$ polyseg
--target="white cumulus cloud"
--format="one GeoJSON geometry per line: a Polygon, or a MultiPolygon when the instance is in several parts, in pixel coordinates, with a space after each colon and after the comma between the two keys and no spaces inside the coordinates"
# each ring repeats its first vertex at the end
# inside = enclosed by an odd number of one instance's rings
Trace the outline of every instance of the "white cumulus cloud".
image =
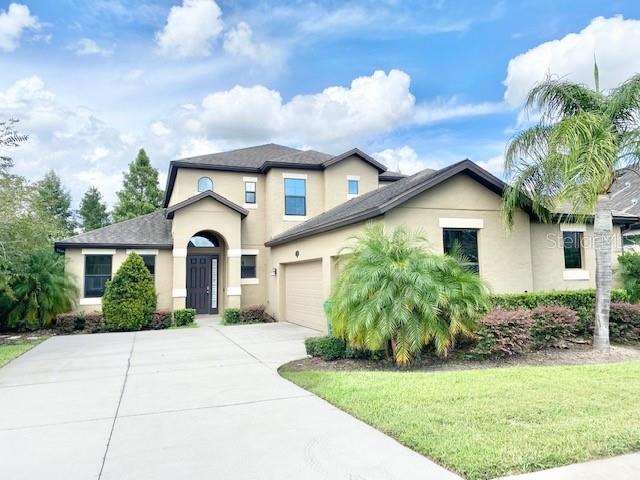
{"type": "Polygon", "coordinates": [[[275,47],[263,42],[256,42],[253,38],[253,32],[250,26],[245,22],[239,22],[236,27],[230,30],[225,33],[223,46],[226,51],[231,54],[246,58],[255,62],[267,65],[275,61],[279,55],[279,51],[275,47]]]}
{"type": "Polygon", "coordinates": [[[17,48],[24,30],[31,29],[38,30],[41,26],[37,17],[32,15],[29,9],[26,5],[15,3],[11,3],[6,11],[0,9],[0,50],[7,52],[12,52],[17,48]]]}
{"type": "Polygon", "coordinates": [[[549,74],[594,87],[594,54],[599,67],[601,88],[606,89],[614,87],[635,73],[640,72],[640,20],[625,19],[621,16],[615,16],[610,18],[596,17],[581,32],[569,34],[560,39],[543,43],[510,60],[505,81],[506,90],[504,96],[506,102],[513,107],[520,106],[526,97],[528,91],[535,83],[545,79],[549,74]]]}
{"type": "Polygon", "coordinates": [[[316,94],[297,95],[286,103],[279,92],[260,85],[250,87],[236,86],[228,90],[216,92],[206,96],[197,110],[184,112],[180,121],[191,126],[191,131],[212,138],[232,138],[247,141],[260,141],[274,139],[318,146],[352,143],[359,139],[386,132],[411,119],[416,100],[410,91],[410,76],[399,70],[392,70],[387,73],[378,70],[371,75],[355,78],[349,86],[331,86],[316,94]]]}
{"type": "Polygon", "coordinates": [[[74,44],[69,46],[69,49],[74,51],[75,54],[79,56],[97,55],[105,57],[111,56],[113,53],[113,49],[105,48],[101,47],[93,40],[89,38],[82,38],[74,44]]]}
{"type": "Polygon", "coordinates": [[[492,102],[468,103],[462,102],[457,96],[446,98],[437,98],[433,101],[422,103],[416,107],[415,115],[414,119],[415,123],[423,125],[430,124],[457,118],[464,118],[499,113],[507,110],[509,108],[502,102],[492,102]]]}
{"type": "Polygon", "coordinates": [[[164,28],[156,34],[156,41],[160,54],[176,57],[210,56],[212,41],[216,39],[223,30],[222,12],[214,0],[183,0],[182,6],[173,6],[170,11],[164,28]]]}
{"type": "Polygon", "coordinates": [[[427,160],[421,159],[416,151],[411,147],[406,145],[398,148],[390,148],[377,152],[373,153],[373,157],[385,165],[390,171],[399,172],[406,174],[413,174],[428,167],[427,160]]]}

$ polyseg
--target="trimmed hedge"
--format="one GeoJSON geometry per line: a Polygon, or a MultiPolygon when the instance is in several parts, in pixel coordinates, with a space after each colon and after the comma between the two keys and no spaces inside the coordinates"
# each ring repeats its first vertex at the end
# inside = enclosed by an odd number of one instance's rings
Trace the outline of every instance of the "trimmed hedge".
{"type": "Polygon", "coordinates": [[[176,326],[184,326],[189,325],[194,323],[196,314],[196,310],[194,309],[184,308],[186,309],[181,309],[174,311],[173,316],[176,326]]]}
{"type": "Polygon", "coordinates": [[[150,321],[145,328],[149,330],[153,330],[166,329],[172,327],[172,319],[173,313],[169,310],[157,310],[153,315],[150,321]]]}
{"type": "Polygon", "coordinates": [[[477,332],[478,341],[473,351],[483,356],[507,356],[520,354],[529,349],[532,343],[531,331],[534,321],[530,310],[521,309],[517,310],[495,310],[487,314],[480,322],[480,327],[477,332]]]}
{"type": "Polygon", "coordinates": [[[313,357],[319,357],[325,360],[334,360],[347,357],[347,346],[344,340],[338,338],[330,335],[326,336],[306,338],[305,343],[305,347],[307,354],[313,357]]]}
{"type": "Polygon", "coordinates": [[[622,303],[612,303],[610,313],[610,339],[621,342],[640,342],[640,305],[636,304],[622,303]]]}
{"type": "Polygon", "coordinates": [[[89,312],[84,315],[84,331],[88,333],[97,333],[106,331],[106,328],[104,318],[101,312],[89,312]]]}
{"type": "Polygon", "coordinates": [[[67,312],[69,313],[58,314],[55,318],[54,326],[58,333],[65,334],[69,334],[84,328],[84,314],[81,312],[67,312]]]}
{"type": "Polygon", "coordinates": [[[240,308],[232,307],[225,309],[222,319],[222,324],[225,325],[248,324],[257,323],[272,322],[274,319],[265,312],[265,306],[260,304],[250,305],[240,308]]]}
{"type": "Polygon", "coordinates": [[[531,328],[531,336],[535,347],[539,349],[559,347],[568,339],[573,337],[578,323],[578,317],[576,313],[568,307],[559,305],[543,305],[531,310],[531,314],[533,321],[531,328]]]}
{"type": "Polygon", "coordinates": [[[115,274],[112,280],[107,283],[102,302],[106,328],[111,331],[134,331],[143,329],[151,320],[156,307],[156,296],[153,279],[141,256],[136,253],[130,253],[115,274]]]}
{"type": "Polygon", "coordinates": [[[240,323],[240,308],[231,307],[230,308],[226,308],[223,314],[222,321],[222,325],[232,325],[240,323]]]}
{"type": "MultiPolygon", "coordinates": [[[[532,309],[544,305],[563,305],[577,312],[583,309],[591,309],[595,308],[595,289],[586,289],[582,290],[555,291],[543,292],[533,292],[513,294],[498,294],[492,296],[492,303],[494,308],[502,310],[513,310],[521,308],[532,309]]],[[[626,291],[622,289],[612,289],[611,296],[612,302],[624,302],[628,301],[628,295],[626,291]]]]}

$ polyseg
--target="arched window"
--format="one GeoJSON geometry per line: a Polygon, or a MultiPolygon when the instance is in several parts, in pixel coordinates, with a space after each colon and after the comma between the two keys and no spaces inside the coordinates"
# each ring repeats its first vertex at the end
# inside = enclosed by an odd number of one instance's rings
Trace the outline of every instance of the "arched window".
{"type": "Polygon", "coordinates": [[[213,234],[208,232],[199,232],[191,238],[188,244],[188,247],[219,247],[220,243],[219,239],[213,234]]]}
{"type": "Polygon", "coordinates": [[[198,192],[202,192],[210,190],[212,191],[213,189],[213,183],[210,177],[201,177],[198,181],[197,187],[198,191],[198,192]]]}

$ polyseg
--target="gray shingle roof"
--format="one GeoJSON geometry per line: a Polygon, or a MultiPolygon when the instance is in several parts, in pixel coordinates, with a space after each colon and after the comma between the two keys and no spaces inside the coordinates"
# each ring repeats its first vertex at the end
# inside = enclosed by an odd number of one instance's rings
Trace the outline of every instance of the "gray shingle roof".
{"type": "Polygon", "coordinates": [[[75,247],[87,247],[91,248],[100,247],[126,247],[131,248],[140,247],[171,248],[173,243],[171,231],[171,220],[165,218],[165,209],[155,212],[74,236],[55,243],[55,249],[61,249],[75,247]]]}
{"type": "Polygon", "coordinates": [[[380,174],[385,171],[386,167],[361,150],[355,148],[336,156],[313,150],[301,150],[271,143],[229,151],[193,157],[172,161],[169,168],[163,206],[168,206],[174,183],[177,168],[192,168],[253,173],[263,173],[274,167],[322,170],[352,155],[358,156],[377,169],[380,174]]]}
{"type": "Polygon", "coordinates": [[[637,216],[640,216],[640,172],[631,169],[622,171],[613,184],[610,192],[610,196],[613,209],[621,213],[637,216]]]}
{"type": "MultiPolygon", "coordinates": [[[[315,234],[336,229],[353,224],[375,218],[421,193],[460,173],[465,173],[499,195],[503,193],[506,184],[501,180],[469,160],[464,160],[439,170],[425,169],[411,176],[402,179],[382,188],[377,189],[350,200],[281,233],[264,244],[268,246],[275,246],[315,234]]],[[[614,223],[631,223],[638,216],[614,210],[614,223]]],[[[526,206],[522,207],[533,216],[533,212],[526,206]]]]}
{"type": "Polygon", "coordinates": [[[171,206],[166,209],[166,218],[172,219],[176,211],[193,204],[205,198],[211,198],[237,212],[244,218],[249,214],[249,211],[233,202],[225,197],[211,190],[207,190],[171,206]]]}
{"type": "MultiPolygon", "coordinates": [[[[381,173],[380,173],[378,177],[380,181],[394,181],[402,179],[407,177],[408,176],[399,172],[390,171],[386,171],[381,173]]],[[[427,169],[425,170],[429,170],[431,169],[427,169]]],[[[433,171],[435,170],[430,170],[433,171]]]]}
{"type": "MultiPolygon", "coordinates": [[[[381,188],[366,193],[337,206],[273,237],[270,241],[266,242],[266,246],[273,246],[321,232],[338,228],[377,217],[397,205],[409,199],[454,174],[467,168],[481,169],[470,161],[466,160],[437,171],[426,169],[381,188]]],[[[501,183],[501,181],[486,172],[482,171],[488,175],[494,180],[501,183]]]]}

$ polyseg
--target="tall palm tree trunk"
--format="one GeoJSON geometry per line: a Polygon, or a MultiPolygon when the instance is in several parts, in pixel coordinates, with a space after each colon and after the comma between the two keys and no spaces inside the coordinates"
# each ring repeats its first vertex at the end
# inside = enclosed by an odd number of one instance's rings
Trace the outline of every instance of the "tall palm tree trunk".
{"type": "Polygon", "coordinates": [[[596,260],[596,299],[595,320],[593,344],[594,348],[605,349],[609,347],[609,320],[612,279],[612,217],[609,194],[598,196],[594,225],[594,241],[596,260]]]}

